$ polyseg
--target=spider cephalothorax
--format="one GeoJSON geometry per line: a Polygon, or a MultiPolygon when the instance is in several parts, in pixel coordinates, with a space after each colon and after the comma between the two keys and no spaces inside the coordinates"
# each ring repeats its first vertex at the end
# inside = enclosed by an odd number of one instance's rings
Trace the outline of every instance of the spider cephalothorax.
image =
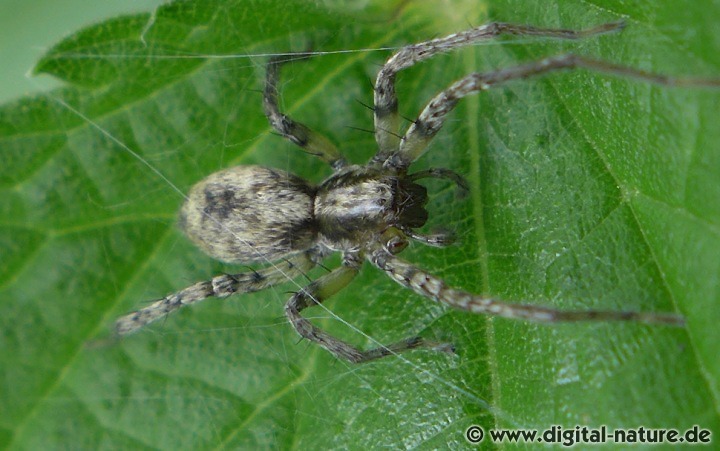
{"type": "Polygon", "coordinates": [[[427,220],[428,214],[424,207],[427,202],[427,193],[425,188],[402,176],[392,174],[387,171],[369,169],[357,166],[351,166],[344,171],[329,178],[319,187],[315,200],[315,216],[322,243],[332,250],[341,251],[361,251],[361,243],[376,242],[384,231],[393,226],[403,229],[421,228],[427,220]]]}
{"type": "Polygon", "coordinates": [[[442,91],[429,102],[401,138],[396,132],[399,124],[398,105],[394,85],[397,72],[434,55],[501,34],[526,35],[571,39],[593,36],[622,29],[623,23],[609,23],[587,30],[542,29],[529,26],[495,23],[403,48],[389,59],[378,74],[374,94],[375,135],[379,150],[365,166],[348,165],[332,142],[280,112],[277,99],[281,60],[273,57],[268,64],[263,101],[265,113],[274,131],[330,164],[335,172],[318,187],[285,171],[257,166],[238,166],[212,174],[192,188],[180,213],[180,228],[208,255],[227,262],[270,263],[268,268],[232,275],[222,275],[190,286],[116,321],[116,333],[126,335],[180,307],[211,297],[225,297],[234,293],[257,291],[305,273],[332,252],[342,253],[342,265],[294,294],[285,307],[286,316],[299,334],[347,361],[360,362],[419,347],[451,352],[452,346],[413,337],[363,352],[317,328],[300,314],[303,309],[322,302],[352,282],[365,259],[402,285],[429,298],[469,312],[542,322],[612,320],[683,325],[683,317],[671,314],[603,311],[565,311],[533,305],[508,303],[450,288],[440,279],[398,257],[410,238],[434,246],[445,246],[453,240],[449,234],[423,234],[416,231],[428,220],[426,189],[415,181],[425,178],[443,178],[452,181],[464,192],[468,187],[461,176],[447,169],[435,168],[410,174],[408,170],[440,129],[448,115],[462,97],[517,79],[522,79],[562,69],[581,68],[668,86],[720,86],[718,79],[671,78],[571,54],[562,55],[490,72],[469,74],[442,91]]]}

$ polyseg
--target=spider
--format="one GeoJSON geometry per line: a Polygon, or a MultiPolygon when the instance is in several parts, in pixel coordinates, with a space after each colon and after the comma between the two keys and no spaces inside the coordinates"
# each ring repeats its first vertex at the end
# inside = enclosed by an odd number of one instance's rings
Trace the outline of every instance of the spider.
{"type": "Polygon", "coordinates": [[[472,73],[450,85],[431,99],[401,138],[396,132],[400,125],[395,85],[397,72],[444,52],[502,35],[533,36],[566,39],[580,39],[622,30],[624,22],[613,22],[582,30],[538,28],[534,26],[492,23],[441,38],[403,47],[387,61],[378,74],[374,90],[374,123],[378,150],[366,165],[350,165],[328,139],[279,111],[278,90],[282,60],[275,56],[268,61],[262,105],[273,131],[332,166],[333,174],[317,186],[283,170],[257,166],[237,166],[214,173],[192,187],[179,214],[179,226],[196,245],[213,258],[230,263],[274,263],[267,268],[231,275],[222,275],[192,285],[118,319],[115,326],[116,337],[127,335],[179,308],[209,298],[258,291],[304,274],[333,252],[341,252],[342,264],[292,295],[285,307],[285,316],[301,337],[320,345],[336,357],[356,364],[421,347],[451,353],[455,347],[415,337],[364,351],[321,330],[300,314],[304,309],[319,304],[346,287],[359,272],[365,259],[404,287],[433,300],[468,312],[547,323],[585,321],[631,321],[682,326],[685,318],[676,314],[617,311],[565,311],[536,305],[505,302],[449,287],[444,281],[397,256],[413,240],[439,248],[453,242],[451,234],[423,234],[417,231],[428,219],[426,188],[417,183],[424,178],[449,179],[462,192],[468,188],[462,176],[448,169],[438,168],[409,173],[409,167],[423,152],[461,98],[508,82],[566,69],[583,69],[668,86],[719,86],[719,79],[672,78],[574,54],[565,54],[484,73],[472,73]]]}

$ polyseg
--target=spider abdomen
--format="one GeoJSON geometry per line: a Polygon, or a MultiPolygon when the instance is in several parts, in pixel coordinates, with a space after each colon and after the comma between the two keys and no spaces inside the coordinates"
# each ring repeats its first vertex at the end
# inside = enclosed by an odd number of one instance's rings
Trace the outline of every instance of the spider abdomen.
{"type": "Polygon", "coordinates": [[[179,215],[179,225],[190,239],[207,254],[216,259],[227,262],[264,262],[277,260],[287,255],[308,249],[315,243],[317,233],[313,216],[313,206],[315,189],[304,180],[284,171],[257,166],[238,166],[214,173],[193,186],[179,215]]]}

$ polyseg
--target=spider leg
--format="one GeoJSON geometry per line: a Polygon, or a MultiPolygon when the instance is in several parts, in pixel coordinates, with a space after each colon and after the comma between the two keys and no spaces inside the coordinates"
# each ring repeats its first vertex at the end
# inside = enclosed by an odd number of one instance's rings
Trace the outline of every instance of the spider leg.
{"type": "Polygon", "coordinates": [[[148,306],[118,319],[115,324],[115,336],[122,336],[130,334],[180,308],[210,298],[224,298],[233,294],[255,292],[286,281],[303,274],[314,267],[316,263],[311,250],[307,252],[277,263],[273,266],[259,270],[230,275],[223,275],[217,276],[208,281],[199,282],[154,302],[148,306]]]}
{"type": "Polygon", "coordinates": [[[563,54],[516,66],[483,73],[473,73],[457,81],[434,97],[425,107],[402,138],[397,152],[389,156],[384,162],[383,166],[402,172],[416,159],[420,156],[430,141],[441,128],[448,114],[457,104],[460,99],[468,95],[495,87],[509,81],[528,78],[556,71],[582,68],[591,71],[621,77],[631,78],[644,82],[669,87],[720,87],[720,78],[670,77],[574,54],[563,54]]]}
{"type": "Polygon", "coordinates": [[[406,178],[411,181],[427,178],[445,179],[449,180],[457,185],[458,191],[458,197],[465,197],[469,191],[469,186],[466,180],[459,174],[449,169],[443,168],[431,168],[426,170],[416,172],[407,176],[406,178]]]}
{"type": "Polygon", "coordinates": [[[410,229],[402,229],[402,232],[410,238],[429,246],[443,248],[452,245],[456,240],[456,234],[450,231],[443,231],[427,234],[417,233],[410,229]]]}
{"type": "Polygon", "coordinates": [[[419,348],[430,348],[444,352],[452,352],[452,345],[443,344],[427,341],[420,337],[411,337],[392,344],[363,351],[346,342],[334,337],[315,326],[300,314],[302,310],[322,302],[348,285],[358,273],[359,267],[342,266],[321,277],[293,296],[286,305],[285,312],[287,317],[300,336],[320,345],[336,357],[352,363],[362,363],[409,350],[419,348]]]}
{"type": "Polygon", "coordinates": [[[398,101],[395,89],[395,77],[398,72],[441,53],[481,41],[496,38],[501,35],[531,36],[561,39],[581,39],[621,30],[625,27],[625,22],[614,22],[583,30],[537,28],[532,26],[503,23],[490,23],[466,31],[404,47],[391,57],[378,73],[374,91],[374,118],[376,139],[379,149],[377,154],[370,162],[381,165],[398,147],[400,140],[396,133],[399,128],[398,101]]]}
{"type": "Polygon", "coordinates": [[[263,94],[263,108],[268,121],[275,131],[303,149],[307,152],[317,156],[329,164],[333,169],[338,170],[348,164],[339,152],[336,146],[325,137],[313,131],[303,124],[295,121],[280,111],[278,104],[278,86],[280,78],[280,70],[283,63],[287,62],[287,57],[271,57],[267,65],[265,88],[263,94]]]}
{"type": "Polygon", "coordinates": [[[593,310],[581,311],[567,311],[546,307],[527,304],[509,303],[469,293],[449,287],[439,278],[391,254],[384,248],[380,248],[369,254],[369,259],[374,265],[388,274],[393,280],[423,296],[459,309],[481,314],[546,323],[589,321],[626,321],[683,326],[685,322],[683,317],[675,314],[593,310]]]}

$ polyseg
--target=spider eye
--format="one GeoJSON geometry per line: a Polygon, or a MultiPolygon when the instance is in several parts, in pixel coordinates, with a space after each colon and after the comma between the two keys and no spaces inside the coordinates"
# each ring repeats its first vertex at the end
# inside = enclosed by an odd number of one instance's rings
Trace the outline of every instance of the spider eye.
{"type": "Polygon", "coordinates": [[[403,239],[398,236],[394,236],[388,240],[385,246],[388,252],[392,254],[396,254],[400,252],[405,249],[408,245],[408,241],[403,239]]]}

